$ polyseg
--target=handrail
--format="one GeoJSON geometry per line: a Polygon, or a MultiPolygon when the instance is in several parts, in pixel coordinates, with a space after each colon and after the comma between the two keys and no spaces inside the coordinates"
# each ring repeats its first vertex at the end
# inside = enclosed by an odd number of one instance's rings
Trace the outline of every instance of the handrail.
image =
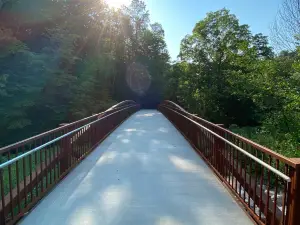
{"type": "Polygon", "coordinates": [[[188,112],[186,110],[179,105],[173,102],[168,100],[165,100],[163,101],[171,105],[172,105],[176,108],[177,108],[182,111],[184,112],[188,112]]]}
{"type": "Polygon", "coordinates": [[[194,115],[175,106],[168,101],[166,101],[159,105],[159,110],[170,120],[192,145],[196,151],[223,182],[223,183],[232,193],[246,209],[254,220],[259,224],[274,224],[299,225],[300,218],[298,213],[300,208],[300,163],[291,159],[285,157],[273,151],[236,134],[228,130],[194,115]]]}
{"type": "Polygon", "coordinates": [[[121,102],[114,105],[105,111],[106,112],[110,110],[112,110],[116,108],[121,106],[121,108],[124,104],[128,103],[126,104],[136,104],[136,102],[132,100],[125,100],[121,102]]]}
{"type": "Polygon", "coordinates": [[[120,106],[125,103],[128,103],[135,104],[135,102],[131,100],[125,100],[111,107],[105,111],[103,112],[98,113],[94,115],[87,117],[81,119],[64,125],[47,131],[31,137],[17,142],[0,148],[0,155],[9,151],[13,148],[26,144],[29,142],[42,137],[53,133],[59,131],[63,130],[70,127],[70,126],[75,125],[81,122],[83,122],[90,119],[97,118],[97,117],[106,113],[112,110],[115,110],[120,106]]]}
{"type": "Polygon", "coordinates": [[[23,158],[29,155],[46,147],[57,141],[58,141],[82,129],[95,123],[119,112],[127,109],[132,107],[134,106],[128,106],[130,107],[123,108],[110,114],[100,118],[94,121],[84,125],[63,135],[48,142],[37,147],[22,154],[12,159],[1,164],[0,165],[0,170],[6,167],[23,158]]]}
{"type": "Polygon", "coordinates": [[[291,178],[273,167],[264,162],[258,158],[254,156],[238,146],[237,146],[219,135],[202,125],[196,122],[190,118],[172,109],[167,106],[165,106],[174,112],[184,117],[193,123],[207,131],[225,142],[241,152],[258,163],[276,174],[288,182],[291,182],[291,178]]]}
{"type": "Polygon", "coordinates": [[[107,110],[103,113],[92,116],[63,127],[59,127],[58,132],[49,131],[45,133],[49,135],[40,136],[36,139],[31,139],[23,145],[17,146],[13,145],[10,151],[3,153],[0,168],[0,224],[14,224],[27,212],[49,191],[91,152],[115,129],[125,120],[131,115],[139,109],[139,105],[131,101],[127,101],[118,104],[112,109],[107,110]]]}
{"type": "MultiPolygon", "coordinates": [[[[279,159],[285,163],[295,168],[297,164],[298,163],[296,163],[288,158],[266,147],[252,141],[244,137],[232,132],[229,130],[223,127],[217,125],[211,122],[199,117],[192,114],[185,110],[181,110],[182,112],[190,117],[194,118],[203,122],[219,130],[227,133],[231,135],[236,137],[242,141],[243,141],[251,145],[261,151],[279,159]]],[[[166,100],[164,101],[170,103],[177,105],[176,103],[166,100]]],[[[170,108],[172,107],[167,107],[170,108]]]]}

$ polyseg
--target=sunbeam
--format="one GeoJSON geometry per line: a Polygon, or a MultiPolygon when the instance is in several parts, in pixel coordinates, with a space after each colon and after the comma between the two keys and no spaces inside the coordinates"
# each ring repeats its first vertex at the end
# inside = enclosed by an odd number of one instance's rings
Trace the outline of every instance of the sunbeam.
{"type": "Polygon", "coordinates": [[[128,5],[130,4],[130,0],[106,0],[107,3],[110,7],[115,8],[119,8],[123,5],[128,5]]]}

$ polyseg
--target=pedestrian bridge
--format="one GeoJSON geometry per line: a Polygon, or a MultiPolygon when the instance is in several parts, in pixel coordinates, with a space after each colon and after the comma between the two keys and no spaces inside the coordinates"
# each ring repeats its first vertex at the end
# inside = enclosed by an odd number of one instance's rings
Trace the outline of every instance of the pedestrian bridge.
{"type": "Polygon", "coordinates": [[[204,120],[189,113],[174,103],[165,100],[156,110],[142,110],[135,102],[125,101],[104,112],[58,128],[6,147],[0,150],[2,160],[0,185],[1,191],[0,224],[20,224],[24,225],[47,224],[127,225],[160,225],[257,224],[299,224],[299,216],[296,212],[299,208],[299,162],[294,159],[289,159],[225,129],[220,126],[204,120]]]}

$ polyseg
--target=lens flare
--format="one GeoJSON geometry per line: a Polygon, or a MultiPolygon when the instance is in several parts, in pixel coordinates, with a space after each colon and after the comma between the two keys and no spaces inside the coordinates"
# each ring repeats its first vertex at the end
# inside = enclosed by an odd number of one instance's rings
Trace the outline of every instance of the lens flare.
{"type": "Polygon", "coordinates": [[[151,77],[146,67],[139,63],[135,62],[134,62],[127,68],[126,77],[126,81],[128,85],[131,89],[133,91],[139,95],[141,96],[145,94],[149,88],[151,83],[151,77]]]}
{"type": "Polygon", "coordinates": [[[131,0],[106,0],[106,2],[110,7],[115,8],[119,8],[123,5],[129,5],[131,0]]]}

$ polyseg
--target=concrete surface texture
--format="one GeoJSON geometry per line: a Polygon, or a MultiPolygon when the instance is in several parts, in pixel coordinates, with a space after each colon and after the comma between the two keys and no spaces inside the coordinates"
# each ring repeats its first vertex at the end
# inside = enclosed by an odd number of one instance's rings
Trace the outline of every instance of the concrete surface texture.
{"type": "Polygon", "coordinates": [[[229,193],[184,138],[168,120],[159,112],[155,110],[141,110],[133,115],[118,128],[80,164],[47,196],[19,223],[23,225],[47,224],[60,225],[80,224],[85,225],[189,225],[217,225],[221,224],[228,225],[236,224],[247,225],[253,223],[233,199],[229,193]]]}

